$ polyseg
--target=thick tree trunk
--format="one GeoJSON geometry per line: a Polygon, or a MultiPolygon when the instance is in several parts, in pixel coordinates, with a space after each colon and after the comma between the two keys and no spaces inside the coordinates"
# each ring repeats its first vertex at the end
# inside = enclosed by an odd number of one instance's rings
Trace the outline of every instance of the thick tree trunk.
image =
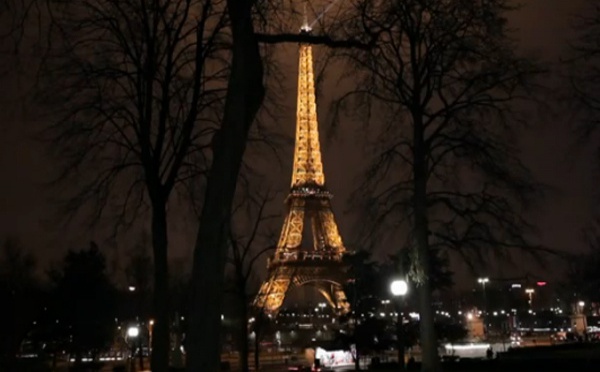
{"type": "Polygon", "coordinates": [[[262,62],[253,28],[251,12],[254,1],[228,0],[228,11],[231,23],[233,45],[232,65],[225,105],[223,122],[213,141],[213,161],[208,178],[206,195],[201,214],[194,254],[191,296],[190,320],[187,343],[187,371],[192,372],[218,371],[220,362],[221,315],[223,296],[223,280],[227,249],[227,233],[234,193],[250,127],[262,102],[264,95],[262,62]]]}
{"type": "Polygon", "coordinates": [[[160,201],[154,201],[152,206],[153,210],[152,221],[152,238],[154,262],[154,297],[153,299],[154,321],[152,341],[151,368],[153,372],[167,372],[169,365],[169,359],[170,339],[169,335],[168,276],[168,254],[167,252],[168,244],[166,210],[166,202],[160,201]]]}
{"type": "MultiPolygon", "coordinates": [[[[241,293],[239,298],[241,303],[240,304],[240,338],[239,343],[240,341],[240,363],[242,372],[249,372],[249,365],[248,361],[249,355],[249,347],[248,340],[249,342],[248,331],[248,301],[247,296],[243,293],[241,293]]],[[[244,289],[242,286],[240,289],[244,289]]]]}
{"type": "Polygon", "coordinates": [[[427,165],[423,126],[417,116],[414,125],[414,162],[413,166],[414,182],[414,228],[416,248],[418,259],[417,265],[422,275],[418,290],[418,298],[420,317],[420,339],[422,351],[422,371],[432,372],[440,370],[437,348],[437,340],[434,327],[434,312],[432,306],[431,271],[429,255],[430,255],[428,237],[429,232],[427,210],[427,165]]]}

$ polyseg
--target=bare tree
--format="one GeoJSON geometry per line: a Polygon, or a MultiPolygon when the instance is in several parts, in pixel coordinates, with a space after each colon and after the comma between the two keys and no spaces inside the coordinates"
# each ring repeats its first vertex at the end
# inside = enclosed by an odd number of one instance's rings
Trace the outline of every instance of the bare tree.
{"type": "Polygon", "coordinates": [[[39,101],[48,109],[52,123],[44,134],[51,144],[51,149],[64,163],[57,182],[72,192],[71,184],[77,185],[75,194],[67,194],[66,212],[87,211],[90,223],[96,224],[101,217],[116,218],[115,229],[124,229],[139,222],[138,217],[150,215],[146,221],[151,227],[154,269],[154,319],[152,366],[153,371],[167,371],[169,358],[168,269],[168,222],[167,207],[174,191],[184,191],[189,183],[201,184],[211,137],[219,118],[228,67],[227,34],[222,32],[226,19],[223,1],[175,0],[114,1],[110,0],[49,0],[48,6],[51,22],[48,39],[50,43],[40,75],[39,101]]]}
{"type": "Polygon", "coordinates": [[[42,3],[38,0],[5,0],[0,5],[0,19],[2,22],[0,25],[0,52],[2,54],[16,51],[19,47],[26,30],[25,24],[31,16],[36,16],[40,14],[40,6],[42,3]]]}
{"type": "Polygon", "coordinates": [[[230,262],[233,267],[233,292],[237,298],[239,313],[239,335],[241,368],[243,372],[247,372],[249,368],[248,359],[249,353],[248,340],[249,333],[250,303],[256,293],[259,281],[255,272],[255,264],[265,254],[275,249],[276,239],[275,233],[267,224],[279,214],[268,214],[267,209],[274,199],[272,194],[268,192],[244,196],[238,205],[234,208],[230,235],[231,251],[230,262]],[[251,289],[253,283],[256,290],[251,289]]]}
{"type": "Polygon", "coordinates": [[[578,32],[578,37],[572,44],[572,56],[567,61],[573,96],[577,107],[583,115],[583,120],[577,127],[581,139],[588,141],[597,133],[600,122],[600,11],[600,5],[593,1],[588,1],[586,13],[575,18],[574,27],[578,32]]]}
{"type": "MultiPolygon", "coordinates": [[[[186,184],[202,184],[201,176],[206,175],[206,191],[204,195],[194,261],[190,331],[188,341],[188,365],[191,370],[215,370],[218,366],[219,345],[213,341],[218,333],[229,219],[237,179],[250,127],[263,100],[263,67],[253,23],[257,11],[270,6],[272,2],[239,2],[220,0],[95,1],[89,0],[51,0],[46,2],[50,26],[48,31],[49,49],[43,58],[38,99],[48,110],[53,123],[44,134],[51,142],[51,149],[65,162],[58,180],[68,191],[77,190],[74,196],[69,192],[66,210],[89,212],[90,222],[95,225],[100,217],[117,215],[116,229],[130,227],[149,205],[154,265],[154,316],[156,320],[153,341],[152,370],[164,371],[168,364],[168,269],[167,206],[173,191],[185,189],[186,184]]],[[[299,41],[291,36],[288,41],[299,41]]]]}
{"type": "Polygon", "coordinates": [[[407,244],[411,250],[411,279],[417,282],[421,321],[420,325],[424,372],[438,370],[437,344],[431,300],[432,250],[448,249],[461,255],[468,264],[473,258],[484,259],[490,254],[504,254],[512,249],[530,250],[533,246],[524,237],[533,227],[523,218],[523,212],[536,198],[538,190],[529,173],[518,157],[516,129],[524,123],[513,103],[527,98],[535,77],[542,71],[532,62],[517,55],[506,26],[505,14],[510,8],[505,0],[478,1],[464,0],[404,0],[372,2],[358,1],[353,4],[360,15],[351,27],[366,28],[365,35],[380,33],[379,41],[371,51],[355,50],[341,54],[352,66],[351,78],[357,86],[339,102],[340,108],[352,104],[358,113],[367,113],[369,125],[364,130],[374,134],[373,157],[364,182],[359,189],[373,218],[370,233],[397,233],[407,221],[407,244]]]}
{"type": "Polygon", "coordinates": [[[7,320],[0,338],[0,368],[8,370],[17,370],[16,359],[23,340],[32,327],[33,321],[39,312],[41,305],[42,291],[35,274],[36,260],[22,245],[17,239],[10,237],[3,240],[0,250],[0,298],[4,305],[3,318],[7,320]]]}
{"type": "Polygon", "coordinates": [[[241,1],[227,0],[227,12],[230,22],[232,41],[231,67],[221,125],[212,142],[212,162],[208,174],[204,201],[200,215],[200,223],[195,246],[192,279],[190,319],[187,342],[187,370],[191,372],[219,370],[220,346],[215,340],[220,333],[220,320],[223,298],[223,284],[228,247],[231,215],[236,187],[250,128],[263,102],[265,91],[263,83],[264,67],[260,52],[259,42],[267,43],[300,42],[318,43],[339,47],[366,47],[363,42],[352,40],[335,41],[331,37],[277,33],[278,27],[261,27],[268,33],[257,33],[255,27],[255,13],[262,22],[272,19],[280,21],[279,17],[263,13],[265,6],[268,12],[277,7],[278,2],[241,1]]]}
{"type": "Polygon", "coordinates": [[[223,296],[223,284],[226,259],[230,214],[238,176],[250,128],[264,98],[263,75],[263,68],[257,40],[254,34],[252,13],[254,1],[239,1],[227,0],[227,13],[231,23],[232,46],[231,68],[222,121],[219,131],[215,135],[212,142],[212,163],[208,176],[204,201],[200,216],[200,222],[194,254],[192,278],[190,318],[187,342],[187,370],[191,372],[200,371],[217,371],[220,367],[220,346],[218,341],[220,333],[220,319],[223,296]]]}

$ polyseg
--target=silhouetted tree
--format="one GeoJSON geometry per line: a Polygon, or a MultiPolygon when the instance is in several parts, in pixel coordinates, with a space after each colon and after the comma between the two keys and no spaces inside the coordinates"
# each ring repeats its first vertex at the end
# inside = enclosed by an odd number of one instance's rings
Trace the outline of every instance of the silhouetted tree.
{"type": "MultiPolygon", "coordinates": [[[[345,284],[345,289],[354,310],[359,312],[371,308],[381,300],[390,298],[391,294],[389,287],[391,282],[400,276],[409,280],[408,275],[411,265],[408,249],[402,249],[399,254],[388,255],[388,259],[381,263],[373,260],[369,251],[360,250],[353,254],[345,255],[345,262],[350,280],[345,284]]],[[[434,250],[430,256],[432,268],[431,279],[433,290],[444,290],[453,286],[452,277],[453,273],[449,271],[449,262],[447,257],[434,250]]]]}
{"type": "Polygon", "coordinates": [[[598,268],[600,264],[600,236],[596,233],[590,231],[586,237],[589,245],[589,250],[582,254],[576,256],[569,261],[570,265],[568,275],[568,282],[565,300],[569,303],[584,299],[589,302],[600,302],[600,272],[598,268]]]}
{"type": "MultiPolygon", "coordinates": [[[[243,199],[233,212],[230,236],[231,251],[230,262],[233,266],[233,292],[237,299],[237,307],[239,311],[239,338],[241,370],[245,372],[249,370],[248,358],[249,354],[249,324],[250,304],[257,291],[250,288],[253,282],[258,284],[258,279],[255,274],[255,264],[264,254],[274,250],[276,242],[274,233],[268,226],[268,222],[277,216],[267,213],[268,204],[273,201],[273,197],[268,191],[263,195],[259,193],[255,195],[244,195],[243,199]]],[[[255,336],[259,333],[255,331],[255,336]]],[[[257,355],[258,350],[254,350],[257,355]]]]}
{"type": "MultiPolygon", "coordinates": [[[[0,19],[2,19],[0,26],[0,53],[4,55],[15,54],[19,49],[28,25],[26,23],[30,17],[40,15],[39,5],[41,5],[39,0],[4,0],[0,5],[0,19]]],[[[2,67],[8,68],[10,66],[4,66],[0,64],[0,76],[6,72],[2,67]]]]}
{"type": "Polygon", "coordinates": [[[437,321],[435,325],[436,325],[436,332],[441,340],[445,342],[451,343],[455,343],[463,340],[467,337],[468,333],[467,329],[461,324],[457,323],[453,321],[437,321]]]}
{"type": "Polygon", "coordinates": [[[572,56],[566,60],[569,68],[569,76],[576,107],[583,116],[583,121],[576,127],[580,138],[585,141],[596,138],[600,122],[600,67],[600,12],[600,6],[595,1],[591,0],[586,2],[583,12],[574,18],[574,28],[578,35],[572,43],[572,56]]]}
{"type": "Polygon", "coordinates": [[[36,262],[31,254],[25,250],[15,238],[7,238],[3,241],[0,253],[0,300],[3,304],[0,313],[4,322],[0,336],[0,369],[12,370],[17,368],[13,365],[17,354],[26,335],[31,329],[36,316],[40,311],[43,299],[41,289],[35,274],[36,262]]]}
{"type": "Polygon", "coordinates": [[[129,315],[134,317],[140,317],[140,321],[147,321],[150,314],[150,307],[151,303],[149,302],[152,291],[152,267],[153,265],[152,258],[149,253],[149,243],[144,234],[141,240],[137,242],[127,254],[125,271],[127,282],[127,287],[131,286],[135,289],[127,294],[132,311],[129,315]]]}
{"type": "MultiPolygon", "coordinates": [[[[573,27],[577,34],[577,38],[571,42],[571,55],[566,61],[571,90],[568,91],[574,107],[582,117],[575,127],[578,136],[578,140],[584,143],[591,143],[599,149],[598,132],[600,121],[600,6],[597,2],[591,0],[586,2],[581,14],[574,17],[573,27]]],[[[589,301],[600,301],[600,276],[597,269],[600,259],[600,241],[598,231],[598,217],[593,222],[584,232],[585,238],[589,247],[589,251],[579,255],[570,260],[570,268],[563,298],[568,303],[578,300],[573,297],[575,293],[589,301]]]]}
{"type": "Polygon", "coordinates": [[[336,336],[336,342],[338,342],[347,350],[351,350],[353,345],[355,353],[353,356],[356,371],[360,370],[360,357],[364,354],[376,353],[388,349],[392,343],[390,336],[395,333],[388,330],[386,320],[375,317],[368,317],[365,319],[360,319],[356,318],[352,333],[338,333],[336,336]]]}
{"type": "Polygon", "coordinates": [[[356,348],[361,352],[358,354],[366,354],[370,352],[379,352],[390,347],[391,339],[389,338],[390,332],[386,332],[386,321],[380,318],[372,317],[360,322],[356,325],[353,338],[355,342],[356,348]]]}
{"type": "Polygon", "coordinates": [[[384,280],[381,275],[380,266],[377,262],[372,260],[370,252],[364,250],[360,250],[352,254],[348,254],[344,256],[344,264],[347,265],[347,274],[349,279],[345,285],[344,288],[349,300],[353,314],[360,313],[364,306],[369,306],[370,299],[380,300],[384,290],[381,286],[384,280]]]}
{"type": "Polygon", "coordinates": [[[91,243],[89,249],[78,251],[69,251],[65,256],[62,269],[51,274],[54,283],[53,302],[52,310],[56,317],[57,336],[64,336],[69,340],[68,349],[76,358],[76,362],[80,362],[83,353],[89,352],[93,355],[104,348],[110,345],[116,330],[115,317],[115,310],[116,290],[107,276],[105,258],[95,243],[91,243]]]}
{"type": "Polygon", "coordinates": [[[227,73],[227,35],[221,32],[225,21],[224,2],[191,0],[125,1],[52,0],[47,2],[51,23],[48,38],[51,42],[44,56],[44,63],[39,74],[41,78],[39,100],[47,110],[52,123],[43,136],[50,141],[50,148],[64,164],[58,180],[62,189],[65,184],[75,185],[75,193],[67,195],[66,212],[91,211],[90,222],[97,223],[100,217],[111,217],[116,229],[123,229],[146,220],[150,225],[154,267],[153,278],[155,323],[153,337],[152,370],[167,371],[169,350],[168,257],[168,220],[167,207],[175,191],[185,193],[202,185],[202,176],[206,169],[206,157],[221,111],[225,77],[227,73]]]}
{"type": "Polygon", "coordinates": [[[195,244],[192,280],[192,302],[188,336],[187,368],[190,372],[219,369],[220,347],[214,340],[220,332],[220,318],[222,311],[225,266],[229,243],[228,233],[236,187],[250,128],[263,102],[265,92],[263,81],[265,70],[258,43],[304,42],[325,44],[329,46],[350,47],[364,47],[363,43],[351,40],[337,41],[325,36],[316,36],[293,34],[256,34],[255,15],[259,15],[257,25],[269,32],[281,30],[281,18],[269,12],[280,6],[281,2],[252,0],[244,1],[226,0],[231,38],[231,66],[221,125],[212,142],[212,162],[208,172],[205,196],[200,215],[200,224],[195,244]]]}
{"type": "Polygon", "coordinates": [[[257,311],[253,322],[251,322],[250,328],[254,335],[254,370],[260,370],[260,344],[267,334],[274,331],[274,323],[271,318],[266,315],[263,311],[257,311]]]}
{"type": "Polygon", "coordinates": [[[424,372],[438,370],[438,361],[431,288],[431,249],[450,250],[463,256],[469,263],[472,258],[482,259],[493,253],[503,254],[514,248],[528,250],[532,246],[523,236],[532,226],[524,220],[522,210],[534,201],[537,190],[528,172],[518,157],[514,131],[523,123],[513,104],[526,96],[540,69],[530,61],[517,55],[515,44],[509,37],[505,16],[510,8],[506,0],[476,1],[403,0],[374,2],[358,1],[356,9],[361,15],[352,27],[367,28],[366,35],[381,33],[376,46],[368,52],[355,50],[342,56],[351,62],[351,78],[358,88],[347,95],[357,112],[370,114],[368,131],[375,134],[375,154],[359,193],[368,195],[367,202],[374,225],[382,230],[397,232],[402,222],[407,222],[407,246],[412,247],[410,276],[418,285],[424,372]]]}
{"type": "MultiPolygon", "coordinates": [[[[431,250],[430,258],[431,276],[430,280],[432,291],[450,289],[454,284],[452,278],[453,274],[449,269],[449,258],[447,253],[435,248],[431,250]]],[[[402,249],[399,254],[388,255],[389,259],[380,269],[382,278],[384,278],[387,288],[395,276],[407,277],[411,269],[411,253],[410,249],[402,249]]]]}

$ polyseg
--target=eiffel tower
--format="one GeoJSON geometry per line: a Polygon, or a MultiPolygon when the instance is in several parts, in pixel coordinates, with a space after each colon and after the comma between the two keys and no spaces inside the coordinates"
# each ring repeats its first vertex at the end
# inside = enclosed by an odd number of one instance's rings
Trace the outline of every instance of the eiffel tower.
{"type": "MultiPolygon", "coordinates": [[[[290,193],[286,199],[287,213],[274,255],[267,260],[268,278],[262,285],[253,305],[268,314],[277,314],[289,290],[295,287],[311,286],[317,289],[339,315],[349,312],[349,305],[341,284],[345,278],[342,257],[346,250],[340,237],[331,206],[332,195],[326,188],[320,149],[313,71],[312,48],[310,44],[301,43],[299,47],[299,68],[295,149],[291,187],[290,193]],[[313,240],[313,248],[301,245],[305,219],[310,222],[313,240]]],[[[311,29],[305,20],[300,33],[309,33],[311,29]]]]}

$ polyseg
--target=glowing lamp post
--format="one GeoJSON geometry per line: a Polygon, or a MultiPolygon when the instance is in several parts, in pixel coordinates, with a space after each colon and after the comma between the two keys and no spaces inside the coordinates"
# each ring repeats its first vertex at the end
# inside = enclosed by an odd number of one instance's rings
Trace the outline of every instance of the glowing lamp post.
{"type": "Polygon", "coordinates": [[[148,348],[151,355],[152,349],[152,340],[154,324],[154,320],[150,318],[149,323],[149,329],[148,327],[149,333],[148,348]]]}
{"type": "Polygon", "coordinates": [[[533,288],[527,288],[525,291],[529,298],[529,304],[531,310],[532,308],[532,303],[533,295],[535,291],[533,288]]]}
{"type": "Polygon", "coordinates": [[[393,296],[398,299],[397,304],[397,322],[398,362],[401,370],[405,370],[404,357],[404,342],[403,337],[402,310],[402,304],[404,296],[408,293],[408,285],[406,281],[401,279],[392,281],[390,286],[390,290],[393,296]]]}
{"type": "Polygon", "coordinates": [[[486,289],[486,285],[489,281],[489,278],[485,277],[483,278],[478,278],[478,283],[482,285],[483,305],[484,320],[487,312],[487,308],[486,289]]]}
{"type": "Polygon", "coordinates": [[[580,301],[577,303],[578,307],[577,309],[579,314],[584,314],[585,304],[585,302],[584,301],[580,301]]]}
{"type": "Polygon", "coordinates": [[[127,335],[128,339],[131,349],[131,354],[130,358],[131,368],[132,372],[135,368],[134,366],[135,352],[135,339],[138,338],[139,334],[139,328],[136,326],[130,326],[127,330],[127,335]]]}

